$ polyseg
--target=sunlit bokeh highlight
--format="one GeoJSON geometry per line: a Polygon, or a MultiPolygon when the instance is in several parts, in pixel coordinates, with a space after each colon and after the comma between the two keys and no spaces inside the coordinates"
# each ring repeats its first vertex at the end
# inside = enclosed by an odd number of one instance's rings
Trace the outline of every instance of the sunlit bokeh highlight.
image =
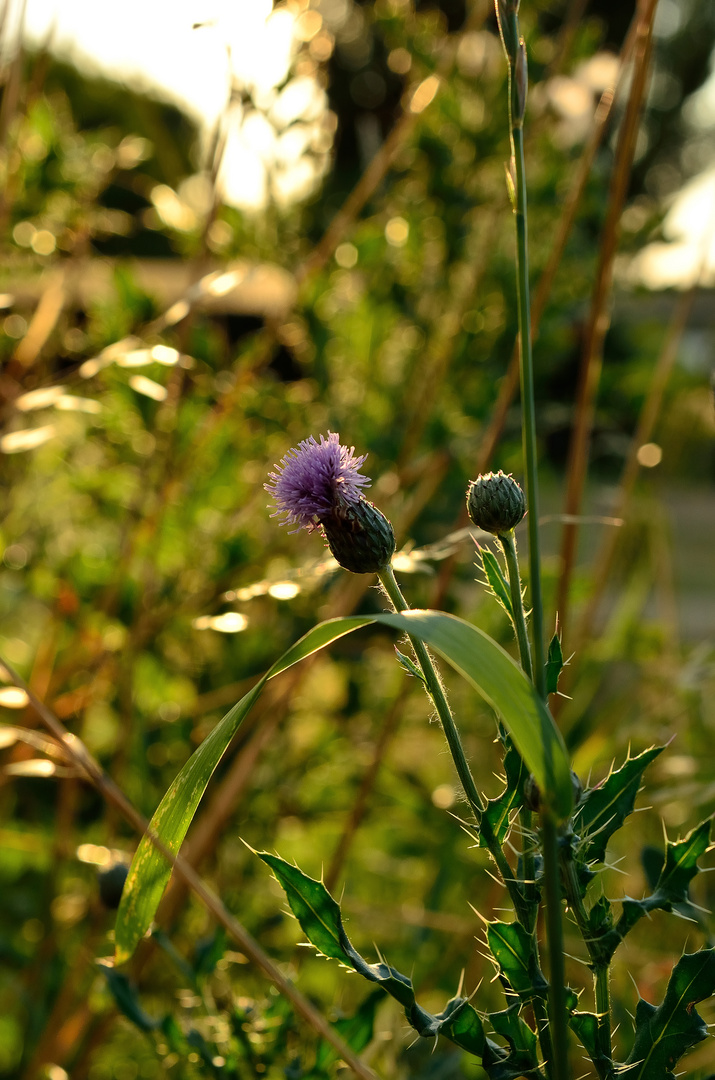
{"type": "MultiPolygon", "coordinates": [[[[271,200],[284,207],[311,195],[327,167],[335,127],[324,90],[311,74],[290,75],[297,49],[308,45],[312,60],[324,63],[332,53],[333,39],[318,11],[273,10],[272,0],[218,0],[206,3],[184,1],[167,6],[162,0],[132,0],[109,9],[81,0],[28,0],[24,17],[25,35],[32,45],[49,43],[53,51],[89,74],[113,78],[178,105],[200,124],[207,147],[215,133],[222,148],[216,191],[225,203],[247,211],[260,212],[271,200]]],[[[186,179],[178,193],[162,183],[150,195],[161,221],[179,231],[190,231],[211,208],[211,186],[205,173],[186,179]]],[[[15,242],[45,256],[54,252],[55,239],[51,232],[21,222],[16,228],[15,242]]],[[[19,34],[20,4],[10,5],[8,41],[19,34]]],[[[124,154],[141,153],[141,147],[126,146],[124,154]]]]}

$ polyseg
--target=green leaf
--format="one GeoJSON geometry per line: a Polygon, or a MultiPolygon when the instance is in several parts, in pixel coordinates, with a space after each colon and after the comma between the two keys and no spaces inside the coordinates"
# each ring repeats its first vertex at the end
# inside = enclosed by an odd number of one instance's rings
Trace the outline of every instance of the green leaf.
{"type": "Polygon", "coordinates": [[[347,940],[343,931],[340,908],[321,881],[307,877],[299,868],[286,862],[278,856],[263,852],[256,853],[272,870],[286,894],[290,907],[310,941],[322,955],[339,960],[352,967],[349,950],[346,946],[347,940]]]}
{"type": "MultiPolygon", "coordinates": [[[[164,796],[150,823],[150,829],[173,854],[177,854],[211,777],[243,720],[259,696],[266,682],[295,663],[357,628],[369,624],[372,620],[367,617],[352,617],[319,624],[287,651],[270,670],[221,720],[202,743],[179,773],[164,796]]],[[[115,964],[120,965],[128,960],[151,924],[171,873],[171,867],[146,834],[138,846],[124,886],[115,929],[115,964]]]]}
{"type": "Polygon", "coordinates": [[[310,877],[278,856],[263,852],[257,852],[260,858],[269,865],[286,893],[289,905],[309,940],[322,954],[337,959],[389,994],[401,1004],[410,1023],[421,1036],[432,1037],[442,1034],[465,1050],[481,1058],[486,1042],[483,1028],[477,1013],[465,998],[456,997],[449,1002],[441,1014],[430,1014],[417,1004],[411,980],[383,961],[377,964],[369,964],[355,949],[345,933],[339,906],[322,883],[310,877]]]}
{"type": "Polygon", "coordinates": [[[665,860],[653,894],[639,901],[626,896],[622,902],[622,913],[614,932],[616,938],[612,943],[611,953],[643,916],[655,910],[675,911],[682,916],[702,925],[701,915],[689,899],[689,884],[700,871],[698,860],[710,850],[710,833],[712,817],[698,824],[685,838],[675,841],[666,840],[665,860]]]}
{"type": "Polygon", "coordinates": [[[433,647],[461,674],[494,709],[504,724],[540,789],[543,807],[562,821],[569,817],[573,804],[573,793],[569,761],[564,742],[549,713],[530,682],[513,659],[483,631],[452,615],[426,610],[412,610],[399,614],[384,614],[376,617],[375,621],[407,632],[433,647]]]}
{"type": "Polygon", "coordinates": [[[581,859],[587,863],[604,861],[609,838],[623,825],[626,818],[633,810],[643,773],[652,760],[662,752],[663,747],[652,747],[634,758],[629,758],[620,769],[611,772],[601,784],[586,790],[576,811],[574,827],[587,843],[581,859]]]}
{"type": "MultiPolygon", "coordinates": [[[[164,796],[150,823],[150,829],[174,855],[178,852],[209,780],[235,733],[260,693],[264,683],[263,678],[216,726],[185,765],[164,796]]],[[[145,833],[137,849],[124,886],[115,928],[115,961],[118,966],[127,961],[150,926],[170,876],[171,867],[145,833]]]]}
{"type": "MultiPolygon", "coordinates": [[[[570,771],[564,743],[549,713],[519,667],[504,650],[481,631],[456,617],[432,611],[410,611],[400,614],[338,618],[317,625],[286,652],[246,696],[229,711],[190,758],[167,791],[150,823],[150,829],[173,854],[177,854],[209,781],[239,727],[269,679],[350,632],[377,622],[420,638],[441,653],[498,713],[539,785],[546,808],[562,820],[569,816],[572,804],[570,771]]],[[[150,926],[171,873],[171,867],[146,834],[139,845],[126,880],[115,928],[116,964],[127,961],[150,926]]]]}
{"type": "Polygon", "coordinates": [[[522,1002],[527,1002],[536,997],[545,997],[549,986],[539,969],[534,952],[532,937],[520,923],[506,923],[495,921],[487,924],[487,940],[489,948],[499,966],[500,973],[508,982],[513,991],[517,994],[522,1002]]]}
{"type": "Polygon", "coordinates": [[[569,1018],[569,1024],[593,1061],[601,1056],[598,1043],[598,1018],[595,1013],[585,1012],[573,1012],[569,1018]]]}
{"type": "Polygon", "coordinates": [[[489,1060],[490,1056],[489,1049],[485,1050],[483,1066],[491,1080],[514,1080],[521,1077],[541,1077],[543,1073],[539,1070],[537,1051],[537,1035],[519,1015],[520,1003],[515,1003],[505,1010],[488,1014],[488,1018],[493,1028],[509,1044],[509,1053],[496,1061],[489,1060]]]}
{"type": "Polygon", "coordinates": [[[546,672],[546,682],[547,694],[558,693],[558,682],[561,671],[564,666],[564,661],[560,638],[557,630],[554,634],[549,645],[545,668],[546,672]]]}
{"type": "Polygon", "coordinates": [[[508,583],[504,575],[497,558],[492,551],[487,548],[479,548],[479,555],[489,589],[506,612],[509,617],[513,622],[513,611],[508,583]]]}
{"type": "Polygon", "coordinates": [[[636,1027],[634,1045],[623,1069],[623,1074],[630,1080],[675,1080],[674,1066],[687,1050],[708,1036],[707,1026],[694,1008],[697,1003],[711,997],[715,992],[715,950],[711,949],[682,956],[673,969],[663,1001],[657,1008],[642,999],[638,1002],[635,1019],[636,1027]]]}
{"type": "Polygon", "coordinates": [[[403,653],[395,646],[395,652],[398,662],[408,674],[419,679],[423,684],[425,681],[424,676],[411,658],[403,653]]]}
{"type": "MultiPolygon", "coordinates": [[[[484,815],[491,824],[493,833],[496,837],[499,844],[503,843],[509,833],[509,818],[511,811],[521,805],[524,785],[528,776],[528,772],[520,755],[511,742],[507,740],[504,764],[506,779],[506,785],[504,791],[497,797],[488,801],[484,815]]],[[[479,840],[480,846],[488,846],[481,831],[479,840]]]]}
{"type": "Polygon", "coordinates": [[[655,893],[661,895],[673,904],[679,904],[689,900],[688,892],[691,881],[700,871],[697,862],[710,848],[710,833],[712,818],[708,818],[695,827],[685,838],[675,841],[667,840],[665,862],[656,886],[655,893]]]}

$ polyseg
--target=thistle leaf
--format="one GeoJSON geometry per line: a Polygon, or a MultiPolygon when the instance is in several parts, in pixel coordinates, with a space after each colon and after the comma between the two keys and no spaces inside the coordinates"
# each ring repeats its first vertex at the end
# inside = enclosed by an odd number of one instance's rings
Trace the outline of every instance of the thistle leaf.
{"type": "Polygon", "coordinates": [[[256,852],[259,856],[273,871],[285,893],[291,909],[311,943],[324,956],[340,960],[348,966],[352,966],[348,940],[343,929],[340,908],[321,881],[307,877],[299,868],[274,855],[264,852],[256,852]]]}
{"type": "Polygon", "coordinates": [[[521,1077],[543,1077],[538,1065],[536,1034],[519,1015],[520,1004],[515,1003],[505,1010],[489,1014],[488,1018],[496,1033],[506,1040],[510,1049],[508,1055],[492,1062],[487,1048],[483,1060],[483,1067],[491,1080],[514,1080],[521,1077]]]}
{"type": "Polygon", "coordinates": [[[554,634],[550,642],[545,666],[546,674],[546,684],[547,694],[558,693],[558,682],[561,671],[564,666],[564,662],[561,642],[557,630],[554,634]]]}
{"type": "Polygon", "coordinates": [[[503,573],[497,558],[492,551],[487,548],[479,548],[479,555],[489,590],[504,609],[509,617],[513,622],[513,611],[508,583],[503,573]]]}
{"type": "Polygon", "coordinates": [[[519,923],[506,923],[495,921],[487,924],[487,939],[490,951],[499,965],[500,973],[523,1003],[538,997],[545,997],[548,989],[548,985],[539,968],[534,954],[532,938],[528,931],[519,923]]]}
{"type": "Polygon", "coordinates": [[[652,747],[634,758],[629,758],[620,769],[611,772],[603,783],[585,791],[575,814],[575,828],[588,843],[582,858],[585,863],[604,862],[608,840],[623,824],[627,816],[632,813],[643,773],[652,760],[660,754],[665,747],[652,747]]]}
{"type": "MultiPolygon", "coordinates": [[[[509,833],[509,817],[512,810],[520,805],[522,801],[524,785],[529,774],[520,755],[508,738],[504,760],[504,766],[506,778],[506,785],[503,792],[497,797],[488,801],[484,815],[491,825],[493,833],[501,845],[509,833]]],[[[480,846],[487,847],[482,833],[480,833],[480,846]]]]}
{"type": "Polygon", "coordinates": [[[569,1025],[593,1061],[599,1055],[598,1044],[598,1018],[595,1013],[585,1012],[574,1012],[569,1018],[569,1025]]]}
{"type": "MultiPolygon", "coordinates": [[[[466,998],[456,997],[449,1001],[441,1014],[431,1014],[417,1004],[411,980],[386,963],[370,964],[354,949],[345,932],[339,906],[322,883],[304,874],[300,869],[269,853],[258,852],[259,857],[270,866],[285,892],[290,906],[308,939],[324,955],[337,959],[392,996],[403,1006],[407,1019],[419,1034],[426,1037],[433,1037],[442,1034],[463,1049],[481,1058],[488,1041],[477,1013],[466,998]]],[[[500,1049],[494,1044],[493,1051],[498,1054],[500,1049]]]]}
{"type": "Polygon", "coordinates": [[[689,887],[692,880],[700,871],[698,860],[710,849],[709,845],[712,817],[698,824],[685,838],[675,841],[667,840],[665,858],[653,895],[637,901],[627,896],[622,902],[622,914],[615,929],[618,939],[613,946],[613,952],[618,944],[645,914],[655,910],[676,911],[684,917],[700,924],[701,917],[689,898],[689,887]]]}
{"type": "Polygon", "coordinates": [[[634,1045],[622,1071],[630,1080],[675,1080],[674,1066],[686,1051],[708,1036],[707,1026],[694,1008],[697,1003],[711,997],[715,992],[715,950],[709,949],[682,956],[673,969],[663,1001],[658,1008],[640,998],[636,1010],[636,1027],[634,1045]]]}
{"type": "Polygon", "coordinates": [[[423,674],[409,656],[405,655],[395,646],[395,653],[398,662],[408,674],[419,679],[423,684],[425,681],[423,674]]]}
{"type": "Polygon", "coordinates": [[[665,897],[673,904],[680,904],[689,900],[688,892],[691,881],[700,871],[698,860],[709,850],[712,816],[699,824],[683,839],[675,841],[667,840],[665,862],[656,886],[656,893],[665,897]]]}

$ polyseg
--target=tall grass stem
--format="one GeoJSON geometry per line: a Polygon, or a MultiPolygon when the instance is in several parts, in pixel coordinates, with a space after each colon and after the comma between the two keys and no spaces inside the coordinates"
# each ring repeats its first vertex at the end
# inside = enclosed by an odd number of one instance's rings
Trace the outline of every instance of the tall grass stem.
{"type": "MultiPolygon", "coordinates": [[[[504,9],[509,25],[502,30],[509,66],[509,117],[512,153],[512,176],[516,231],[518,312],[523,446],[528,516],[530,591],[532,607],[533,681],[542,700],[547,701],[539,536],[539,506],[536,423],[532,354],[527,209],[523,122],[527,89],[526,53],[518,22],[518,3],[507,2],[504,9]]],[[[547,945],[550,975],[549,1008],[554,1056],[549,1069],[551,1080],[569,1080],[563,929],[561,918],[561,897],[556,823],[547,812],[542,815],[542,837],[543,871],[546,906],[547,945]]]]}
{"type": "Polygon", "coordinates": [[[543,625],[543,603],[541,583],[539,525],[539,506],[536,423],[533,379],[527,223],[527,204],[523,136],[522,126],[513,126],[512,133],[515,167],[516,195],[517,280],[520,350],[520,377],[523,419],[523,447],[528,515],[530,597],[532,606],[533,680],[542,699],[546,701],[545,652],[543,625]]]}

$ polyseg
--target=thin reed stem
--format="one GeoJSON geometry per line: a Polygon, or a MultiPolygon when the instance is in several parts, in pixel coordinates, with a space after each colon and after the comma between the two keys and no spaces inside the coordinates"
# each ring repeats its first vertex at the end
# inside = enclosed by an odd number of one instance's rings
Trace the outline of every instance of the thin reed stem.
{"type": "MultiPolygon", "coordinates": [[[[539,536],[539,506],[535,401],[534,397],[528,249],[527,196],[525,171],[523,127],[528,81],[525,44],[520,34],[517,0],[496,0],[497,15],[509,68],[509,118],[512,158],[510,169],[516,225],[517,283],[523,447],[528,513],[530,585],[532,606],[533,680],[541,699],[547,701],[539,536]]],[[[549,1009],[553,1058],[547,1065],[552,1080],[569,1080],[568,1045],[563,934],[559,872],[557,826],[547,811],[542,816],[541,827],[547,939],[550,978],[549,1009]]]]}
{"type": "MultiPolygon", "coordinates": [[[[415,637],[409,637],[424,677],[427,690],[437,710],[460,781],[476,819],[480,823],[485,807],[471,772],[461,740],[439,676],[424,643],[415,637]]],[[[399,613],[410,609],[400,589],[391,566],[387,566],[378,576],[395,611],[399,613]]]]}
{"type": "Polygon", "coordinates": [[[542,699],[546,701],[545,660],[545,649],[543,629],[543,605],[540,564],[538,473],[537,462],[537,445],[532,353],[527,225],[527,203],[523,138],[523,129],[516,125],[512,130],[516,183],[517,284],[519,312],[520,377],[523,417],[523,446],[528,516],[530,595],[532,606],[533,680],[542,699]]]}
{"type": "Polygon", "coordinates": [[[564,513],[567,517],[562,536],[561,555],[562,570],[558,586],[556,609],[565,639],[568,632],[570,588],[577,551],[578,527],[576,521],[580,513],[588,467],[588,457],[603,360],[605,338],[610,324],[608,306],[612,288],[614,265],[620,233],[620,221],[627,194],[640,124],[641,111],[646,92],[655,11],[657,0],[640,0],[633,64],[633,77],[623,122],[619,137],[606,217],[604,224],[595,285],[586,332],[580,372],[574,427],[570,444],[564,513]]]}

